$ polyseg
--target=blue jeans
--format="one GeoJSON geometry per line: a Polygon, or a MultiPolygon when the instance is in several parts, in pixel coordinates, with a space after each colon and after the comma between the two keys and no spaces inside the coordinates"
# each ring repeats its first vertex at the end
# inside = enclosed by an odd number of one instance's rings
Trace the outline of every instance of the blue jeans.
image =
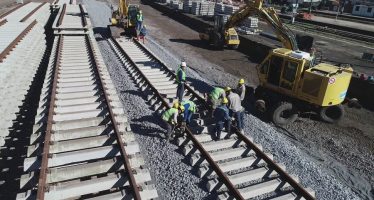
{"type": "Polygon", "coordinates": [[[244,117],[244,109],[243,111],[233,112],[230,109],[230,117],[234,117],[236,121],[237,127],[239,130],[239,131],[243,130],[243,125],[244,127],[243,123],[244,117]]]}
{"type": "Polygon", "coordinates": [[[139,32],[141,30],[142,26],[142,21],[137,21],[136,26],[136,28],[139,32]]]}
{"type": "Polygon", "coordinates": [[[228,137],[231,133],[231,121],[220,121],[216,122],[216,137],[219,139],[224,126],[225,124],[226,128],[227,132],[228,132],[228,137]]]}
{"type": "Polygon", "coordinates": [[[183,99],[184,93],[184,83],[178,83],[177,92],[177,97],[180,103],[183,99]]]}
{"type": "Polygon", "coordinates": [[[188,125],[191,121],[191,117],[192,119],[193,112],[189,110],[186,110],[184,113],[184,120],[188,125]]]}

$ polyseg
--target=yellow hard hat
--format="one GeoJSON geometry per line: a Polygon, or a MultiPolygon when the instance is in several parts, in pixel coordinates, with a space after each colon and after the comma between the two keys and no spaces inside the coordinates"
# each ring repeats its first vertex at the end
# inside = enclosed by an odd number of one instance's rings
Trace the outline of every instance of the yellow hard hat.
{"type": "Polygon", "coordinates": [[[244,79],[240,79],[239,82],[239,84],[244,84],[245,83],[244,79]]]}
{"type": "Polygon", "coordinates": [[[182,105],[180,105],[179,109],[182,111],[186,110],[184,109],[186,108],[182,105]]]}
{"type": "Polygon", "coordinates": [[[223,104],[227,104],[228,103],[228,99],[226,97],[224,98],[223,98],[222,102],[223,104]]]}
{"type": "Polygon", "coordinates": [[[224,90],[227,92],[233,90],[229,87],[225,87],[224,90]]]}
{"type": "Polygon", "coordinates": [[[179,105],[179,103],[178,102],[174,102],[173,104],[173,108],[174,108],[178,109],[179,105]]]}

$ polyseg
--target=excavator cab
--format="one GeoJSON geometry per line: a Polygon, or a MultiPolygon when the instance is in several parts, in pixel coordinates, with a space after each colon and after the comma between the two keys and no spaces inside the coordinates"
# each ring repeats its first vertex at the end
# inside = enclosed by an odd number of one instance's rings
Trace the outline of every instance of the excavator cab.
{"type": "Polygon", "coordinates": [[[344,116],[344,111],[341,105],[345,98],[352,74],[352,68],[348,67],[344,68],[335,66],[325,63],[321,63],[317,65],[313,66],[313,57],[309,53],[297,50],[296,51],[283,48],[278,48],[272,50],[262,63],[257,67],[260,85],[256,91],[256,105],[263,111],[269,111],[273,122],[279,125],[287,124],[292,122],[296,119],[298,111],[307,110],[311,108],[316,110],[324,121],[333,123],[338,121],[344,116]]]}

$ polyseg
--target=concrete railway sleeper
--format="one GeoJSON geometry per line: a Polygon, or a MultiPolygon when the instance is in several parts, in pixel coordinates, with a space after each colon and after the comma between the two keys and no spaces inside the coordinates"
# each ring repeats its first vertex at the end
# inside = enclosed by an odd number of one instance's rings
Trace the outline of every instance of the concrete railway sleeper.
{"type": "MultiPolygon", "coordinates": [[[[272,158],[271,154],[264,153],[260,145],[253,143],[252,139],[238,132],[234,134],[230,135],[228,139],[222,139],[218,141],[213,140],[211,134],[214,126],[206,113],[207,103],[199,92],[195,91],[192,87],[186,86],[184,99],[188,99],[196,102],[199,111],[194,117],[194,124],[187,128],[182,137],[176,139],[177,144],[183,147],[185,156],[189,156],[191,165],[197,167],[199,176],[207,178],[206,189],[210,192],[217,192],[217,199],[248,199],[253,198],[264,199],[314,199],[314,192],[300,185],[297,178],[290,176],[281,165],[275,163],[272,158]]],[[[170,107],[175,98],[176,90],[175,74],[161,61],[141,44],[126,38],[113,38],[108,41],[127,71],[133,78],[138,87],[148,96],[147,100],[153,109],[158,112],[162,110],[170,107]]],[[[227,133],[223,132],[220,137],[225,137],[227,133]]]]}
{"type": "Polygon", "coordinates": [[[26,173],[21,176],[20,183],[21,193],[17,194],[17,199],[153,199],[157,199],[158,195],[140,152],[139,147],[129,126],[120,101],[110,78],[96,42],[91,40],[93,34],[86,35],[60,35],[55,38],[39,105],[34,127],[34,132],[31,136],[23,168],[26,173]]]}

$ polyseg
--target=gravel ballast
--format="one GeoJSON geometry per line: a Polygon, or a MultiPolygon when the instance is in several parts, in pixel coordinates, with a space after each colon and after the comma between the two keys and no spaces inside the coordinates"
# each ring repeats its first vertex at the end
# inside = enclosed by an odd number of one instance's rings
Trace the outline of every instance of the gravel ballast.
{"type": "MultiPolygon", "coordinates": [[[[125,71],[110,48],[106,40],[100,35],[105,32],[106,27],[110,14],[110,9],[105,3],[85,0],[85,4],[94,26],[99,46],[112,78],[129,119],[132,129],[135,134],[147,161],[148,166],[151,172],[160,196],[164,199],[201,199],[209,195],[199,185],[203,181],[191,173],[192,168],[184,162],[184,158],[178,151],[178,147],[173,144],[168,144],[160,136],[165,131],[158,125],[162,122],[149,108],[138,89],[134,84],[125,71]]],[[[288,136],[280,132],[272,126],[263,122],[249,114],[245,114],[245,120],[246,124],[245,128],[245,132],[268,151],[272,153],[277,161],[286,165],[287,171],[299,177],[303,185],[312,188],[316,193],[317,199],[361,199],[347,187],[334,177],[329,170],[325,169],[323,165],[303,150],[295,146],[288,136]]],[[[193,86],[203,92],[207,92],[211,85],[230,85],[238,80],[238,78],[226,73],[218,66],[216,66],[202,59],[187,59],[191,70],[188,70],[189,81],[191,81],[193,86]],[[198,70],[204,66],[204,70],[198,70]],[[205,79],[209,76],[209,80],[205,79]]],[[[184,55],[180,55],[176,52],[171,53],[169,50],[165,49],[152,38],[152,25],[149,25],[150,35],[147,39],[146,46],[171,68],[176,69],[184,55]]]]}

